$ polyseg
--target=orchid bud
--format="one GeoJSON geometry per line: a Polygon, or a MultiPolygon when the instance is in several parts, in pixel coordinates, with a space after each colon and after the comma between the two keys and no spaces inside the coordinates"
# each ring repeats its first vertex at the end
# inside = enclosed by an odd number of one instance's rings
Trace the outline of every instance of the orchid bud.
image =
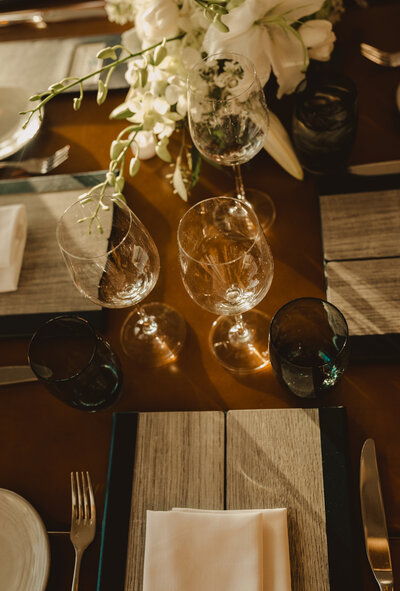
{"type": "Polygon", "coordinates": [[[129,173],[131,177],[135,176],[139,170],[140,166],[140,161],[138,155],[135,156],[137,157],[135,157],[130,160],[129,167],[129,173]]]}
{"type": "Polygon", "coordinates": [[[157,46],[154,52],[154,65],[157,66],[162,62],[167,55],[167,51],[164,45],[157,46]]]}
{"type": "Polygon", "coordinates": [[[97,103],[99,105],[103,104],[107,96],[108,90],[104,83],[101,79],[99,79],[98,84],[97,103]]]}
{"type": "Polygon", "coordinates": [[[80,107],[82,102],[82,97],[78,97],[73,99],[73,108],[75,111],[79,110],[80,107]]]}
{"type": "Polygon", "coordinates": [[[109,58],[114,60],[118,59],[115,50],[111,47],[106,47],[99,51],[95,56],[99,59],[105,59],[109,58]]]}

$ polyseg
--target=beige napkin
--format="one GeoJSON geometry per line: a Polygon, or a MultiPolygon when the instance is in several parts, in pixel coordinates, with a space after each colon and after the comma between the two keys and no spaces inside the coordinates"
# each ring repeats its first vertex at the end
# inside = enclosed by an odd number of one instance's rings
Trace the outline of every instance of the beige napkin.
{"type": "Polygon", "coordinates": [[[147,511],[143,591],[163,590],[170,591],[291,591],[286,509],[251,510],[237,511],[202,511],[186,509],[175,509],[171,511],[147,511]]]}
{"type": "Polygon", "coordinates": [[[0,206],[0,292],[7,292],[17,290],[27,235],[27,220],[26,209],[24,205],[14,205],[0,206]]]}

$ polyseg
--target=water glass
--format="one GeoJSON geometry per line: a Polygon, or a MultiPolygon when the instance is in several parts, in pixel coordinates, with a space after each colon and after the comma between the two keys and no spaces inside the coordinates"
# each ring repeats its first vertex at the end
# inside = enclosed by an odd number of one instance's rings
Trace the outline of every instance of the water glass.
{"type": "Polygon", "coordinates": [[[304,398],[315,398],[333,388],[341,378],[348,363],[349,354],[347,322],[340,310],[329,302],[316,298],[300,298],[287,303],[277,311],[271,322],[269,348],[271,365],[279,380],[296,396],[304,398]]]}
{"type": "Polygon", "coordinates": [[[29,347],[29,362],[33,371],[41,382],[61,401],[74,408],[92,412],[109,407],[117,401],[122,387],[122,372],[118,358],[106,340],[94,330],[87,320],[75,315],[63,315],[51,319],[41,326],[32,337],[29,347]]]}
{"type": "Polygon", "coordinates": [[[295,103],[292,124],[293,143],[302,166],[311,173],[320,174],[334,173],[345,169],[353,146],[357,127],[357,91],[354,82],[349,78],[341,73],[329,72],[311,74],[300,83],[295,92],[295,103]]]}

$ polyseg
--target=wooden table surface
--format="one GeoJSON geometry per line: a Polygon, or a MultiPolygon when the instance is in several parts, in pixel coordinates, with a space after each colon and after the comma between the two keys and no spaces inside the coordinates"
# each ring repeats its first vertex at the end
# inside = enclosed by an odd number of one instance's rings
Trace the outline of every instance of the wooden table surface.
{"type": "MultiPolygon", "coordinates": [[[[186,293],[179,277],[176,236],[177,223],[188,207],[172,190],[165,176],[169,169],[168,165],[155,158],[143,162],[139,174],[127,182],[125,194],[130,205],[152,234],[160,252],[161,270],[159,282],[147,300],[163,301],[179,309],[187,321],[188,334],[184,349],[175,364],[154,370],[143,369],[125,357],[119,345],[119,330],[128,310],[108,311],[105,335],[120,356],[124,374],[123,395],[115,408],[95,414],[86,414],[63,405],[39,383],[2,387],[0,399],[0,487],[15,491],[32,503],[43,519],[50,536],[52,557],[48,591],[70,590],[73,565],[73,548],[69,541],[70,503],[69,475],[72,470],[89,470],[94,484],[100,529],[105,493],[112,412],[117,411],[152,411],[303,407],[345,405],[348,415],[350,453],[364,590],[377,589],[365,556],[359,514],[358,483],[359,458],[363,440],[372,436],[376,444],[391,543],[395,579],[400,580],[400,377],[399,364],[391,362],[352,363],[339,386],[321,400],[303,401],[286,392],[277,382],[270,368],[259,374],[243,377],[234,376],[219,366],[208,349],[207,333],[215,317],[197,306],[186,293]]],[[[302,182],[291,177],[263,151],[244,170],[245,183],[268,190],[276,205],[277,219],[268,237],[275,260],[275,276],[270,291],[258,307],[271,315],[285,302],[301,296],[325,297],[318,201],[315,180],[307,174],[302,182]]],[[[400,116],[395,107],[395,91],[400,79],[399,70],[380,68],[360,56],[359,45],[362,41],[390,50],[399,50],[400,5],[396,3],[381,4],[364,9],[352,6],[335,28],[338,39],[336,53],[344,69],[356,82],[359,95],[359,124],[355,146],[351,156],[352,163],[400,158],[400,116]]],[[[108,113],[123,100],[126,91],[112,91],[104,105],[97,107],[94,93],[86,93],[80,111],[73,112],[71,96],[59,96],[47,106],[43,125],[38,135],[24,150],[20,157],[50,154],[66,142],[71,145],[71,157],[57,169],[60,174],[104,169],[108,167],[109,144],[124,124],[108,121],[108,113]]],[[[90,34],[122,30],[104,19],[81,23],[52,25],[45,32],[22,26],[1,30],[1,40],[90,34]]],[[[199,182],[189,203],[233,189],[233,180],[229,174],[204,164],[199,182]]],[[[96,587],[100,534],[85,554],[81,574],[81,588],[90,591],[96,587]]],[[[0,341],[1,365],[26,364],[28,340],[23,339],[0,341]]],[[[277,108],[286,122],[291,104],[291,97],[285,97],[277,108]]],[[[7,178],[3,170],[0,179],[7,178]]]]}

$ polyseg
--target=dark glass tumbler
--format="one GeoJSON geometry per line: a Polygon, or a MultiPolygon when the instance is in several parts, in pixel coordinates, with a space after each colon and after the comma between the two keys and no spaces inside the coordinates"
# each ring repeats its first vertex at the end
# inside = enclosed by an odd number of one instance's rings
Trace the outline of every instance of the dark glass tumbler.
{"type": "Polygon", "coordinates": [[[269,345],[271,365],[279,380],[296,396],[304,398],[315,398],[331,389],[341,378],[347,366],[349,357],[348,334],[348,328],[346,320],[338,308],[326,301],[316,298],[300,298],[289,302],[279,309],[274,316],[270,325],[270,338],[269,345]]]}
{"type": "Polygon", "coordinates": [[[321,72],[311,74],[296,87],[294,109],[292,120],[292,136],[296,152],[303,167],[311,173],[320,174],[330,174],[344,171],[354,144],[358,121],[357,90],[353,81],[343,74],[334,72],[321,72]]]}
{"type": "Polygon", "coordinates": [[[28,357],[31,368],[38,378],[59,400],[76,409],[92,412],[109,407],[117,401],[122,387],[122,371],[118,358],[104,338],[95,331],[88,321],[75,315],[63,315],[51,319],[40,327],[33,336],[30,343],[28,357]]]}

